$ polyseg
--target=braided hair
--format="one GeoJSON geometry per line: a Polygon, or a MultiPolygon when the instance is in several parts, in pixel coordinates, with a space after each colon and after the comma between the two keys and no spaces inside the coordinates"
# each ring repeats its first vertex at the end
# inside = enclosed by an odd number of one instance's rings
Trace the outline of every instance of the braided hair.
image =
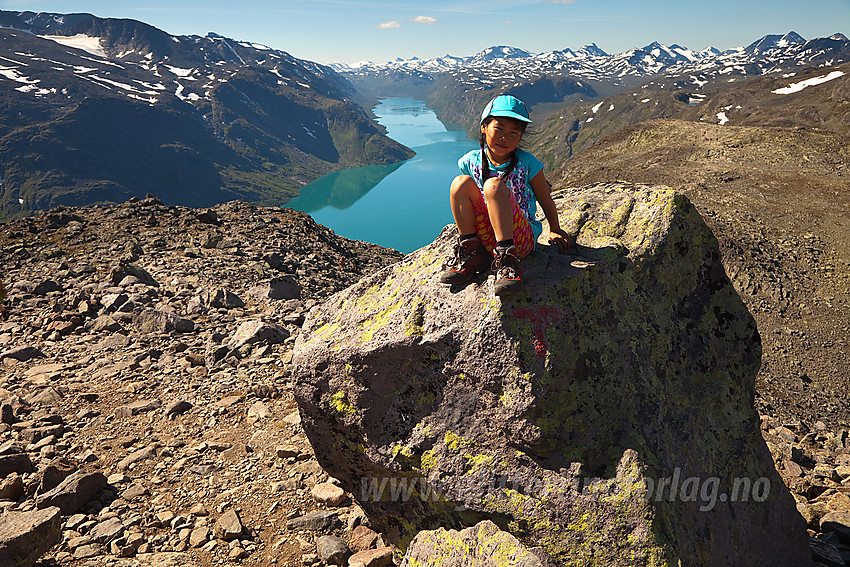
{"type": "MultiPolygon", "coordinates": [[[[480,131],[479,138],[482,154],[482,185],[490,176],[489,159],[487,155],[486,137],[484,133],[480,131]]],[[[501,180],[506,180],[508,176],[514,169],[519,161],[515,150],[511,152],[509,166],[499,176],[501,180]]],[[[481,122],[481,126],[487,126],[495,117],[489,116],[481,122]]],[[[521,125],[523,133],[525,129],[525,123],[517,120],[521,125]]]]}

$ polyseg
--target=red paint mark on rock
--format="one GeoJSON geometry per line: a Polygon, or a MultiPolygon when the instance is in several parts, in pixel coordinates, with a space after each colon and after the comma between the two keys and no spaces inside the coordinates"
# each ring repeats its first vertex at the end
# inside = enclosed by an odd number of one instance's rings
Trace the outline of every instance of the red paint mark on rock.
{"type": "Polygon", "coordinates": [[[525,319],[530,321],[532,325],[532,343],[539,358],[544,358],[548,351],[544,333],[547,326],[563,318],[563,311],[557,307],[547,306],[539,306],[537,307],[530,307],[514,308],[513,313],[519,319],[525,319]]]}

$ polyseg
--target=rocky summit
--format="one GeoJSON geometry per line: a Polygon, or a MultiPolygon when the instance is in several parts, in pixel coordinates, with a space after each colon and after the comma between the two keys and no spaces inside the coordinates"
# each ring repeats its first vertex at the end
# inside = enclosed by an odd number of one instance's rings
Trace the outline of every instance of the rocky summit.
{"type": "Polygon", "coordinates": [[[753,402],[761,352],[757,326],[724,272],[715,238],[687,198],[664,187],[606,184],[558,195],[560,222],[577,240],[571,254],[559,255],[546,245],[523,261],[527,292],[504,300],[494,298],[492,280],[483,278],[457,290],[439,284],[442,259],[451,251],[451,230],[433,243],[317,306],[309,315],[294,348],[295,390],[304,428],[319,461],[379,521],[385,534],[404,548],[419,529],[459,525],[490,518],[530,544],[542,546],[557,565],[809,565],[810,559],[805,527],[761,437],[753,402]]]}
{"type": "MultiPolygon", "coordinates": [[[[812,555],[823,565],[842,565],[849,557],[850,438],[847,432],[782,406],[783,416],[763,408],[759,425],[774,462],[766,462],[749,400],[757,340],[733,293],[712,286],[674,313],[668,310],[687,282],[726,282],[712,259],[688,281],[683,268],[670,271],[669,288],[636,284],[711,251],[711,240],[680,198],[645,203],[647,192],[621,185],[566,189],[558,201],[578,244],[566,257],[542,249],[527,262],[530,292],[538,293],[563,269],[562,297],[542,300],[570,308],[573,319],[515,315],[517,309],[534,307],[531,294],[501,305],[492,298],[490,281],[482,277],[463,290],[431,289],[442,300],[403,307],[427,290],[449,246],[447,236],[411,256],[338,236],[300,212],[232,202],[207,209],[167,206],[153,196],[108,206],[58,208],[0,226],[0,276],[8,293],[0,320],[0,566],[93,567],[392,565],[556,565],[557,553],[541,532],[575,545],[577,564],[604,564],[623,548],[600,543],[614,531],[648,558],[658,548],[676,553],[689,541],[701,541],[693,517],[712,522],[733,510],[739,515],[714,533],[745,535],[747,526],[778,533],[787,522],[787,485],[809,532],[812,555]],[[684,332],[691,342],[659,341],[652,328],[633,328],[635,341],[611,342],[637,323],[640,294],[651,294],[653,313],[672,313],[668,326],[696,320],[708,297],[721,298],[715,320],[684,332]],[[702,382],[684,364],[658,376],[659,390],[638,387],[651,366],[674,347],[706,363],[724,340],[737,332],[745,343],[728,346],[716,376],[733,390],[702,382]],[[666,263],[636,263],[636,259],[663,259],[676,239],[660,230],[652,242],[636,245],[630,231],[641,217],[662,228],[668,218],[693,221],[694,247],[679,246],[666,263]],[[478,353],[483,368],[511,358],[522,373],[468,371],[464,381],[445,363],[462,343],[470,354],[488,341],[495,347],[478,353]],[[405,498],[415,517],[423,490],[442,521],[427,531],[372,495],[405,498]],[[292,356],[299,340],[299,377],[308,367],[322,389],[300,412],[295,400],[292,356]],[[327,340],[331,331],[351,344],[314,368],[302,363],[303,352],[327,340]],[[345,451],[330,446],[315,432],[320,419],[307,406],[328,403],[328,433],[344,443],[363,432],[345,451]],[[644,487],[657,476],[665,478],[660,500],[619,498],[621,486],[644,487]],[[486,510],[475,499],[479,479],[492,477],[496,491],[486,510]],[[341,328],[316,325],[357,316],[367,322],[346,339],[341,328]],[[461,312],[451,305],[477,306],[480,321],[460,335],[461,312]],[[365,363],[369,345],[383,347],[388,375],[365,363]],[[369,461],[369,483],[350,482],[365,450],[369,461]],[[414,290],[381,306],[384,285],[414,290]],[[491,459],[509,442],[510,475],[496,476],[506,465],[491,459]],[[559,517],[549,506],[565,481],[570,481],[559,517]],[[735,504],[722,501],[735,490],[722,471],[753,482],[738,485],[735,504]],[[333,313],[334,293],[348,293],[347,314],[333,313]],[[384,399],[365,411],[366,382],[384,399]],[[583,361],[570,380],[553,381],[573,361],[583,361]],[[693,473],[694,462],[718,473],[717,481],[693,473]],[[410,369],[425,369],[411,381],[404,392],[398,384],[410,369]],[[516,325],[501,330],[496,320],[501,309],[516,325]],[[432,343],[438,320],[445,329],[446,343],[432,343]],[[404,343],[390,341],[403,315],[404,343]],[[444,367],[456,390],[438,388],[444,367]],[[602,362],[624,370],[620,376],[601,373],[602,362]],[[429,429],[411,430],[427,412],[429,429]],[[684,450],[695,457],[692,463],[674,461],[684,450]],[[398,416],[375,429],[377,415],[398,416]],[[564,467],[547,440],[563,448],[564,467]],[[678,534],[667,547],[653,537],[678,534]],[[553,479],[553,488],[531,483],[542,477],[553,479]],[[688,449],[680,448],[683,437],[695,430],[688,449]],[[607,454],[599,445],[620,435],[607,454]],[[513,429],[499,433],[513,412],[513,429]],[[718,329],[719,336],[699,334],[703,328],[718,329]],[[696,458],[714,454],[718,466],[696,458]],[[703,405],[683,408],[687,396],[703,405]],[[674,484],[681,500],[668,501],[674,484]],[[569,325],[587,325],[576,335],[569,325]]],[[[750,557],[769,557],[774,547],[795,551],[795,532],[782,539],[765,533],[750,557]]],[[[308,385],[298,382],[301,402],[308,385]]]]}

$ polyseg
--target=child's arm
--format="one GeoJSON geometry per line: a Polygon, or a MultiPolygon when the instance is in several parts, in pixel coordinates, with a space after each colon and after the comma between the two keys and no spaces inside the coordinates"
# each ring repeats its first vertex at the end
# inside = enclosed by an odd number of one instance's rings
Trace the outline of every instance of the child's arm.
{"type": "Polygon", "coordinates": [[[544,176],[543,172],[541,171],[531,179],[530,184],[538,202],[542,208],[549,225],[550,234],[549,241],[557,245],[559,251],[563,252],[568,250],[570,246],[570,239],[568,234],[563,231],[560,227],[556,206],[551,196],[551,186],[544,176]]]}

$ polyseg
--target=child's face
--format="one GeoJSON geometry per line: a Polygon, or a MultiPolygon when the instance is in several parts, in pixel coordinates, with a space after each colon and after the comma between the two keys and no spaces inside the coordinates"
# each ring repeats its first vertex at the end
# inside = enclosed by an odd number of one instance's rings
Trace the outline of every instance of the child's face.
{"type": "Polygon", "coordinates": [[[523,129],[521,123],[513,118],[503,117],[495,117],[485,125],[481,125],[481,130],[485,137],[485,141],[491,157],[499,161],[503,161],[509,157],[511,153],[517,148],[523,133],[523,129]]]}

